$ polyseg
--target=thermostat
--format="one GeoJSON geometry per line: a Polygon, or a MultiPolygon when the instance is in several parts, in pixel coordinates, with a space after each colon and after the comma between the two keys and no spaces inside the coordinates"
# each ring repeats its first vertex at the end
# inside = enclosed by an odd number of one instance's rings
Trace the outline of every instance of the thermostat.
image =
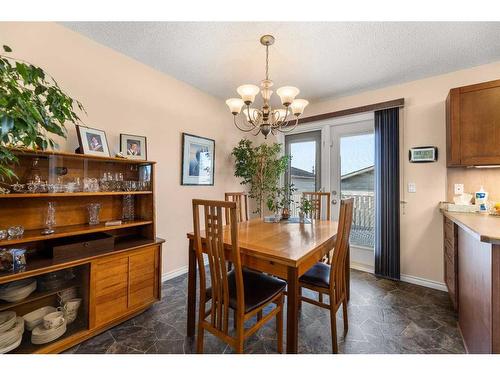
{"type": "Polygon", "coordinates": [[[414,147],[409,150],[409,161],[413,163],[424,163],[433,162],[437,161],[438,155],[438,151],[437,147],[431,146],[426,146],[422,147],[414,147]]]}

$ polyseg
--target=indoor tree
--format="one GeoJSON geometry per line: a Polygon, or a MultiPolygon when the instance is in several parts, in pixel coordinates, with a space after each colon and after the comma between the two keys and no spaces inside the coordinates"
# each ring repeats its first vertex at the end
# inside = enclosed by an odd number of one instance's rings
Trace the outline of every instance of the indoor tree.
{"type": "Polygon", "coordinates": [[[281,145],[277,143],[269,144],[264,143],[255,147],[249,139],[241,139],[237,146],[233,148],[232,154],[235,158],[235,176],[242,179],[241,184],[249,186],[249,196],[256,200],[256,208],[255,213],[258,213],[262,218],[264,210],[264,205],[268,197],[272,196],[279,184],[280,177],[284,174],[290,160],[289,156],[281,155],[281,145]]]}
{"type": "Polygon", "coordinates": [[[77,123],[80,119],[74,111],[75,106],[84,112],[82,104],[62,91],[57,82],[41,68],[22,60],[14,58],[9,55],[13,50],[9,46],[3,45],[4,54],[0,54],[0,180],[16,177],[10,166],[18,160],[12,151],[13,147],[19,148],[39,149],[56,148],[57,144],[51,137],[55,135],[66,138],[65,122],[77,123]]]}

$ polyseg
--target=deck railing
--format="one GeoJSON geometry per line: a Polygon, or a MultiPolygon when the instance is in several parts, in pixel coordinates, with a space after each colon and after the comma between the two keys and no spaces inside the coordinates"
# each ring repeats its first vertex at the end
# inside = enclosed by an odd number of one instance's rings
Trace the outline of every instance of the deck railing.
{"type": "MultiPolygon", "coordinates": [[[[361,246],[370,247],[374,247],[375,210],[375,200],[373,191],[342,191],[341,198],[353,198],[354,200],[353,221],[351,237],[351,243],[361,246]]],[[[293,199],[294,203],[291,204],[290,211],[291,216],[298,216],[299,212],[299,203],[302,196],[301,192],[293,195],[293,199]]]]}

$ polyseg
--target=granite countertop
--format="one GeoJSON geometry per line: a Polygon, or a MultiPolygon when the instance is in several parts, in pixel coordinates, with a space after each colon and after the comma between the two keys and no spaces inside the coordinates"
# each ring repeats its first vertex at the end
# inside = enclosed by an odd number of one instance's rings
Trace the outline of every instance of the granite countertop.
{"type": "Polygon", "coordinates": [[[500,217],[494,216],[487,214],[471,213],[453,212],[441,210],[442,213],[460,227],[473,235],[480,241],[495,244],[500,244],[500,217]]]}

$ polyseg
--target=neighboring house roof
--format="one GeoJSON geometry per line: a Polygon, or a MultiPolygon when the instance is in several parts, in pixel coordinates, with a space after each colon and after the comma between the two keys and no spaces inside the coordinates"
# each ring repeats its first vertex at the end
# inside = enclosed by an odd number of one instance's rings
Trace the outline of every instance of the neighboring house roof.
{"type": "Polygon", "coordinates": [[[291,167],[290,172],[291,176],[296,177],[315,178],[315,174],[311,172],[306,171],[302,169],[294,167],[291,167]]]}
{"type": "Polygon", "coordinates": [[[365,168],[364,168],[348,173],[341,176],[341,180],[347,179],[355,176],[358,175],[374,170],[374,166],[373,165],[365,168]]]}

